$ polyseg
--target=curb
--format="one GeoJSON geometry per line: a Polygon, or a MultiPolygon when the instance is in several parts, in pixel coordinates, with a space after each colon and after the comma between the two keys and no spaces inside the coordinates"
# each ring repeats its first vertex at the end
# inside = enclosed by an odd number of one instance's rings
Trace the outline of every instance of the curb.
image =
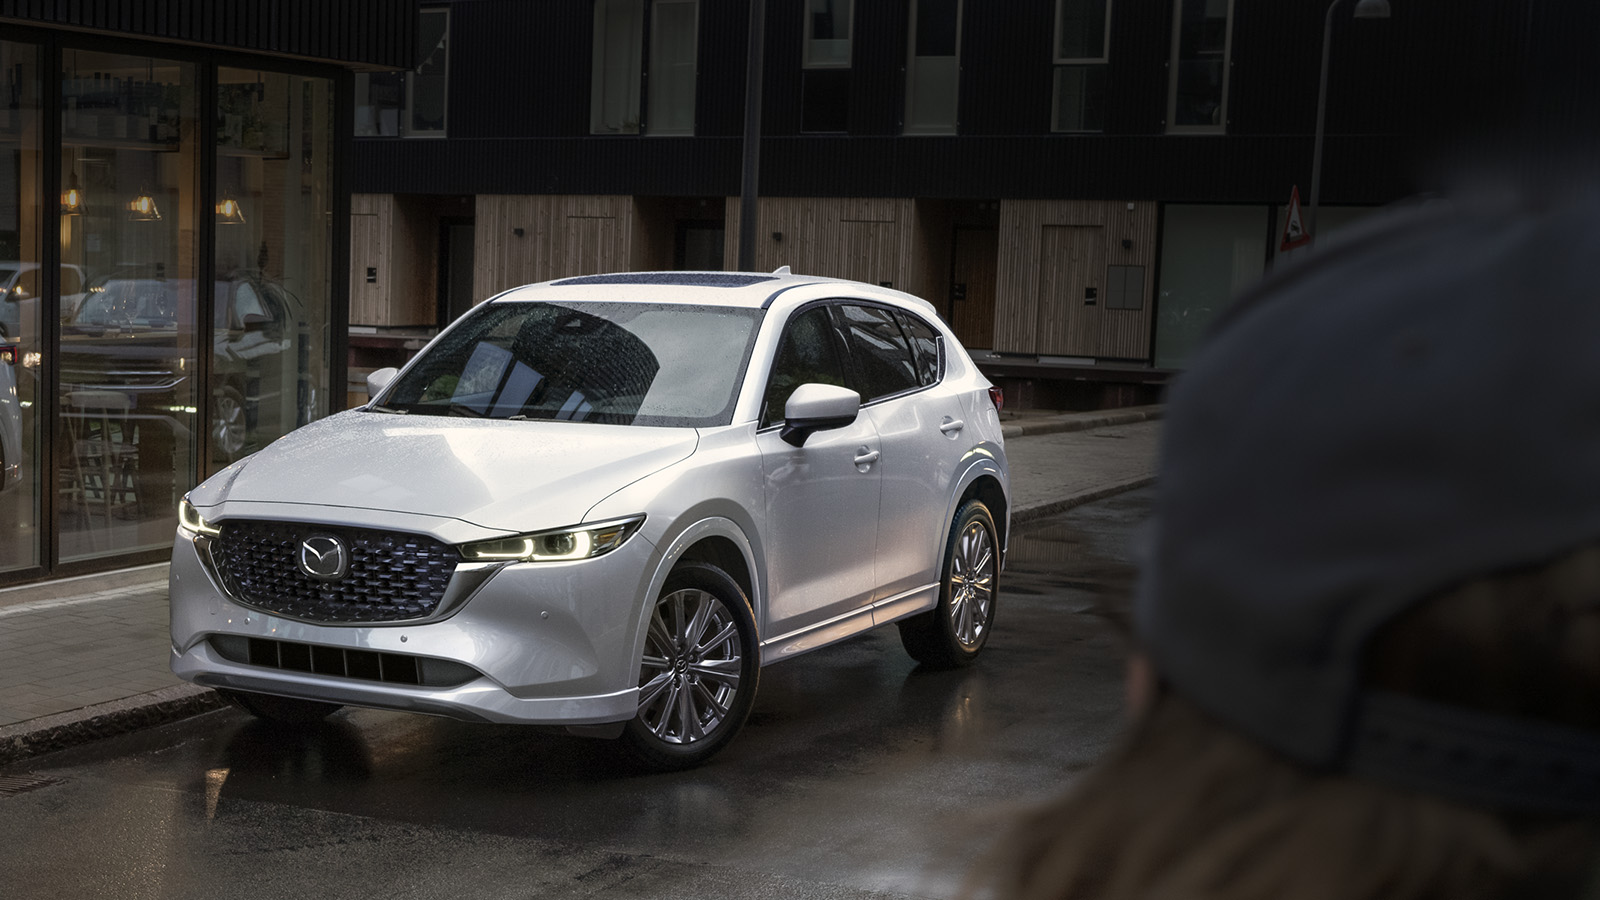
{"type": "Polygon", "coordinates": [[[1109,485],[1080,492],[1065,498],[1038,503],[1025,507],[1014,509],[1011,516],[1012,526],[1029,522],[1065,511],[1081,505],[1154,484],[1158,478],[1152,474],[1137,477],[1109,485]]]}
{"type": "Polygon", "coordinates": [[[1002,425],[1002,434],[1006,439],[1043,434],[1085,430],[1110,426],[1124,425],[1159,419],[1164,416],[1164,406],[1154,405],[1099,412],[1072,413],[1052,417],[1013,422],[1002,425]]]}
{"type": "Polygon", "coordinates": [[[75,710],[29,720],[0,728],[0,766],[101,739],[176,721],[225,706],[225,701],[212,689],[190,684],[181,684],[125,698],[92,705],[75,710]]]}

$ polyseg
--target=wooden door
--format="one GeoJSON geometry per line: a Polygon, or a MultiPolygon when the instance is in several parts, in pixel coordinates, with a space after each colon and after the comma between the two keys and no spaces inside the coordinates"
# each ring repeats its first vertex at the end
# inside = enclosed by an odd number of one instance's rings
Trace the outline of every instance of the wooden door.
{"type": "Polygon", "coordinates": [[[1038,355],[1096,356],[1104,298],[1103,236],[1101,226],[1043,226],[1039,258],[1040,274],[1037,315],[1038,355]]]}
{"type": "Polygon", "coordinates": [[[958,227],[954,230],[950,294],[946,310],[947,320],[963,345],[968,348],[992,349],[994,344],[997,262],[999,243],[999,229],[958,227]]]}

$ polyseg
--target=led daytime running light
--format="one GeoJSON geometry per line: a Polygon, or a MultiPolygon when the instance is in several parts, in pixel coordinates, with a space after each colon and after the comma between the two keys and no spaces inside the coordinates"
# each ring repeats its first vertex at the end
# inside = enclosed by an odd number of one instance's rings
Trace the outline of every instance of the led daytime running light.
{"type": "Polygon", "coordinates": [[[184,498],[179,504],[179,524],[184,530],[197,534],[215,536],[220,534],[220,529],[206,521],[190,503],[184,498]]]}
{"type": "Polygon", "coordinates": [[[467,544],[461,546],[462,558],[472,561],[513,561],[546,562],[582,560],[602,555],[620,547],[645,519],[641,516],[636,518],[467,544]]]}

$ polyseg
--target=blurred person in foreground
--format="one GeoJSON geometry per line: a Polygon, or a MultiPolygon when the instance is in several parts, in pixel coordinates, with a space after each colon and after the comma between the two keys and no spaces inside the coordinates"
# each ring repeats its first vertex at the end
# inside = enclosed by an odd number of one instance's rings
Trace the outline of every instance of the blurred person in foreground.
{"type": "Polygon", "coordinates": [[[1600,230],[1600,195],[1566,202],[1435,206],[1391,215],[1270,280],[1232,311],[1175,386],[1168,405],[1155,514],[1135,604],[1136,652],[1130,666],[1131,733],[1060,800],[1020,821],[982,880],[1004,897],[1121,900],[1600,897],[1600,230]]]}

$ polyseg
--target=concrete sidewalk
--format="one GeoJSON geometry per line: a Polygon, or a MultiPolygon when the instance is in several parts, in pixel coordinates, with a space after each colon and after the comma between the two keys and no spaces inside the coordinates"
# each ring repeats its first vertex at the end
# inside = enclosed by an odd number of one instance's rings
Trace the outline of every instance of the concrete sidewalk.
{"type": "MultiPolygon", "coordinates": [[[[168,670],[167,565],[159,564],[120,571],[0,590],[0,765],[103,737],[178,719],[223,705],[214,691],[181,682],[168,670]]],[[[1024,522],[1153,482],[1161,407],[1140,407],[1106,412],[1054,414],[1030,412],[1007,414],[1004,425],[1012,483],[1014,523],[1024,522]]]]}

